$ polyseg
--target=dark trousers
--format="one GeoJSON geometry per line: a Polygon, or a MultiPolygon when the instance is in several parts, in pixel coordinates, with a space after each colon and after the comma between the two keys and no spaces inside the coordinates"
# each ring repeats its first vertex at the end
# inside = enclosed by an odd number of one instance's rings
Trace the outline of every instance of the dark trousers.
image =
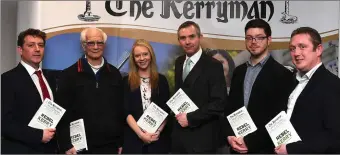
{"type": "Polygon", "coordinates": [[[186,149],[182,143],[181,144],[180,140],[177,140],[176,142],[173,141],[171,149],[171,154],[216,154],[217,152],[217,150],[215,149],[208,150],[204,150],[198,151],[191,148],[192,149],[186,149]]]}
{"type": "Polygon", "coordinates": [[[107,145],[99,146],[95,146],[89,147],[89,150],[80,152],[79,154],[118,154],[118,147],[113,144],[105,144],[107,145]]]}
{"type": "Polygon", "coordinates": [[[148,147],[148,145],[143,145],[142,150],[142,154],[149,154],[148,147]]]}
{"type": "Polygon", "coordinates": [[[230,151],[230,147],[228,145],[224,145],[220,147],[217,149],[217,154],[230,154],[231,152],[230,151]]]}

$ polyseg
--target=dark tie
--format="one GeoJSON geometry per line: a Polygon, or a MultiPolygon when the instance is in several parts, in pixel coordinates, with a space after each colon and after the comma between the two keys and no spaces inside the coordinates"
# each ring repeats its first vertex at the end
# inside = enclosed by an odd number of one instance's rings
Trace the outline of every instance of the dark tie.
{"type": "Polygon", "coordinates": [[[42,77],[40,69],[39,71],[37,71],[36,70],[35,75],[36,73],[39,79],[39,82],[43,96],[43,100],[47,99],[46,98],[50,99],[50,96],[46,85],[42,77]]]}

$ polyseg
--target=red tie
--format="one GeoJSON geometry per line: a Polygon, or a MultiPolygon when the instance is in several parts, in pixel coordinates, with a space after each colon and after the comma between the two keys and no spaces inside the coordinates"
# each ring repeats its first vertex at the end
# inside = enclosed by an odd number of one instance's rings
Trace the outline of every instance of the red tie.
{"type": "Polygon", "coordinates": [[[49,98],[50,100],[50,96],[46,85],[42,77],[40,69],[39,71],[37,71],[36,70],[35,75],[36,73],[39,79],[39,83],[42,91],[43,96],[43,100],[46,100],[44,99],[49,98]]]}

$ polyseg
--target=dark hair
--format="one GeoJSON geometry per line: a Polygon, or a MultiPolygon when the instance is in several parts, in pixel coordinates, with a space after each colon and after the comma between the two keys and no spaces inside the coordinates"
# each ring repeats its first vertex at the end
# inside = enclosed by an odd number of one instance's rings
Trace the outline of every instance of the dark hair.
{"type": "Polygon", "coordinates": [[[201,31],[199,25],[196,23],[192,21],[187,21],[183,23],[179,26],[179,27],[177,31],[177,34],[179,34],[179,31],[184,28],[191,27],[189,26],[194,26],[196,30],[197,35],[200,36],[201,35],[201,31]]]}
{"type": "Polygon", "coordinates": [[[205,50],[207,54],[207,55],[212,56],[217,55],[215,54],[219,54],[225,58],[228,62],[229,69],[228,74],[228,81],[230,85],[230,81],[232,77],[234,69],[235,69],[235,64],[233,59],[226,50],[220,49],[207,49],[205,50]]]}
{"type": "Polygon", "coordinates": [[[253,28],[262,28],[264,31],[267,37],[271,36],[271,34],[272,34],[270,25],[265,21],[262,19],[257,18],[257,19],[250,20],[246,25],[245,28],[245,33],[246,33],[248,29],[253,28]]]}
{"type": "Polygon", "coordinates": [[[291,37],[292,39],[295,35],[302,34],[308,34],[310,37],[310,39],[313,45],[313,50],[316,50],[317,46],[321,44],[322,44],[322,40],[320,35],[317,30],[314,29],[310,27],[301,27],[296,29],[292,32],[291,37]]]}
{"type": "Polygon", "coordinates": [[[46,33],[41,31],[38,29],[37,29],[30,28],[26,30],[21,32],[20,33],[18,36],[17,42],[17,46],[23,47],[25,37],[28,36],[40,37],[43,41],[45,45],[46,35],[46,33]]]}

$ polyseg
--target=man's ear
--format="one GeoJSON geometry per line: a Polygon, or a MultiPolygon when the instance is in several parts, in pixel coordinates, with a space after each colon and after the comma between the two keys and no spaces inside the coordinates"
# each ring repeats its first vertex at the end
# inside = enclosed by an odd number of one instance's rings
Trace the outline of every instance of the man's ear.
{"type": "Polygon", "coordinates": [[[272,41],[272,37],[270,36],[267,37],[268,43],[268,45],[270,45],[272,41]]]}
{"type": "Polygon", "coordinates": [[[323,48],[322,44],[320,44],[316,47],[315,52],[317,52],[317,56],[320,57],[321,57],[323,52],[323,48]]]}
{"type": "Polygon", "coordinates": [[[22,47],[18,46],[17,47],[17,51],[20,55],[21,56],[23,51],[22,47]]]}
{"type": "Polygon", "coordinates": [[[81,45],[83,50],[85,51],[85,43],[82,42],[81,45]]]}

